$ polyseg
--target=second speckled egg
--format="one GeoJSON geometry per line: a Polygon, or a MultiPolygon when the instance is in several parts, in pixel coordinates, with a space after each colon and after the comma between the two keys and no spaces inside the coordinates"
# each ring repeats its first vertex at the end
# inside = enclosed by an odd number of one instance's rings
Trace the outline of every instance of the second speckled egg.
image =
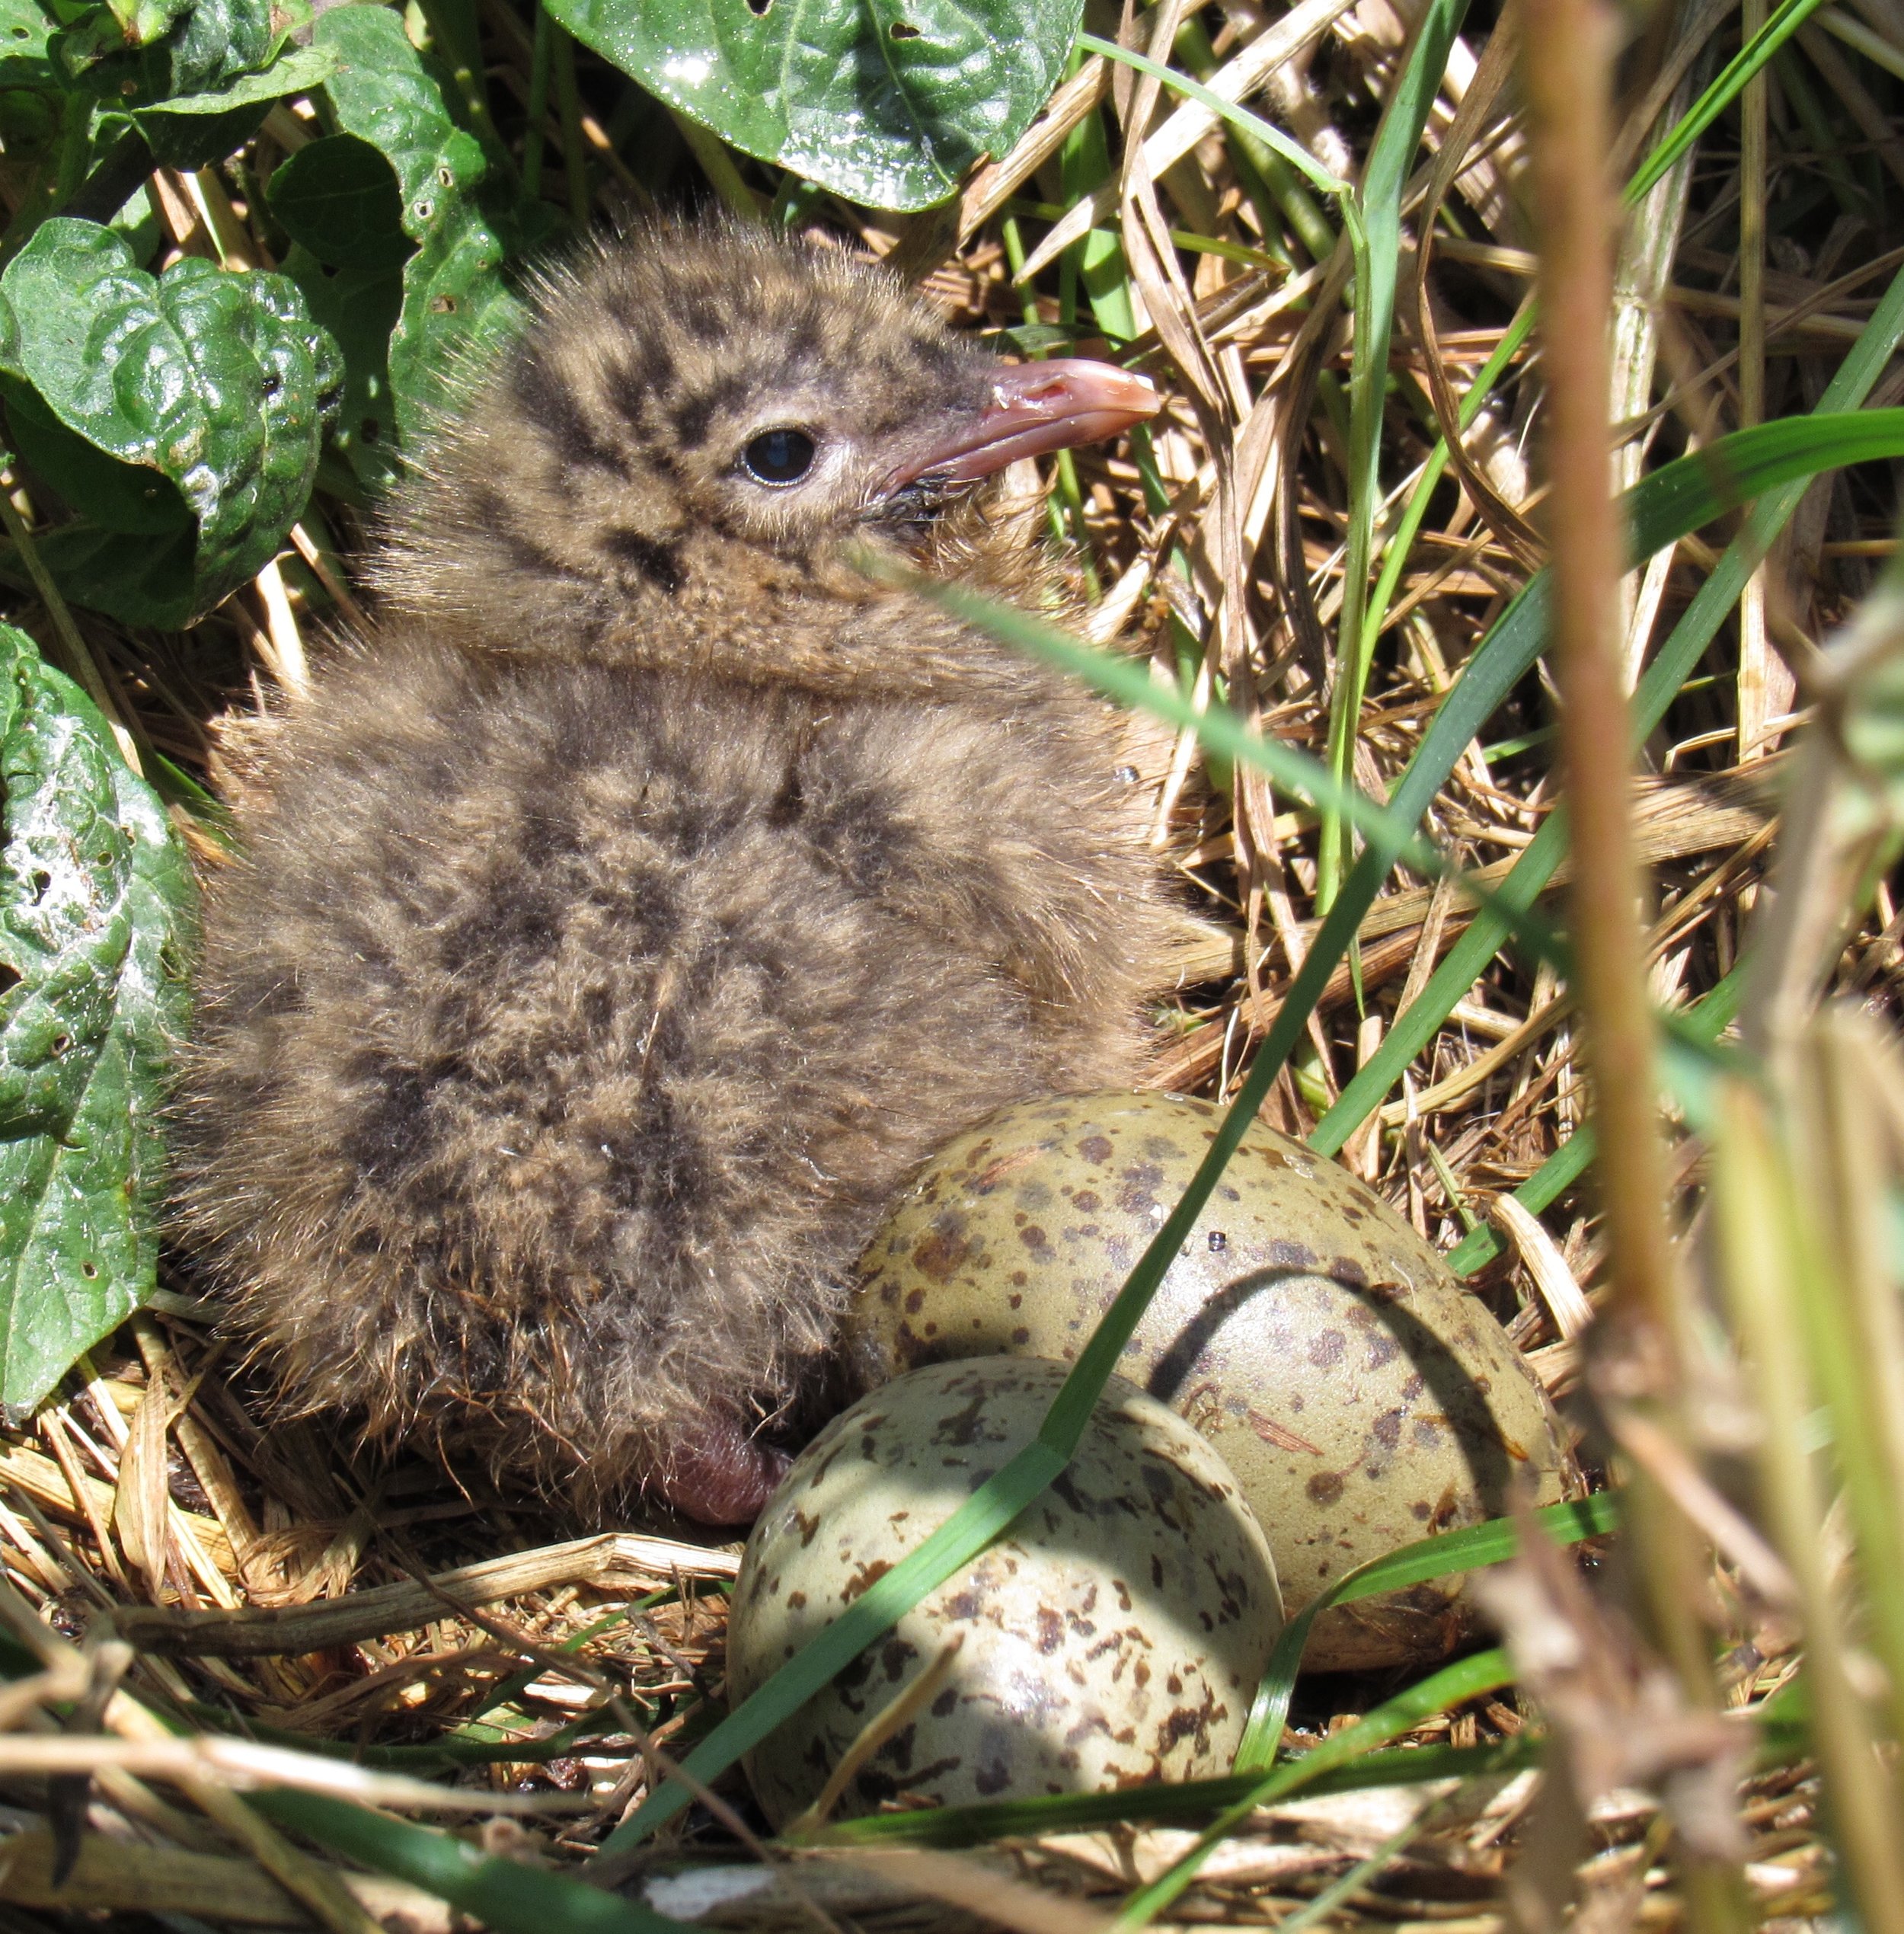
{"type": "MultiPolygon", "coordinates": [[[[941,1805],[1108,1790],[1140,1782],[1214,1777],[1229,1771],[1254,1694],[1283,1622],[1274,1568],[1263,1535],[1219,1456],[1168,1409],[1114,1376],[1091,1415],[1072,1462],[976,1562],[931,1592],[747,1757],[748,1775],[764,1810],[778,1827],[813,1802],[870,1724],[887,1715],[889,1730],[844,1785],[840,1810],[855,1814],[904,1796],[941,1805]],[[943,1656],[944,1678],[916,1709],[893,1717],[894,1702],[943,1656]]],[[[1061,1363],[992,1357],[925,1368],[884,1385],[835,1418],[797,1459],[751,1534],[732,1598],[727,1642],[730,1696],[742,1701],[1030,1443],[1066,1377],[1061,1363]]]]}

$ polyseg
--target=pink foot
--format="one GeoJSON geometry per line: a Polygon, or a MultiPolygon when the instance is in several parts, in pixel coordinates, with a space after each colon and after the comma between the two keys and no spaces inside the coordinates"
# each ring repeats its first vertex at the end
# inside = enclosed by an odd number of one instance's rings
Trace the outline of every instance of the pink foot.
{"type": "Polygon", "coordinates": [[[699,1523],[721,1527],[749,1523],[759,1516],[791,1463],[789,1455],[746,1435],[732,1419],[718,1416],[706,1418],[676,1440],[668,1466],[653,1481],[653,1488],[675,1510],[699,1523]]]}

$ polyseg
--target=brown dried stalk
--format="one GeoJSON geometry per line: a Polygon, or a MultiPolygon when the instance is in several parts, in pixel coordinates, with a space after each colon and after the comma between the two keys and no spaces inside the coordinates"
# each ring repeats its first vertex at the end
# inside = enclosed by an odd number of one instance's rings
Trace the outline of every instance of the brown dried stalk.
{"type": "MultiPolygon", "coordinates": [[[[1605,1314],[1594,1334],[1595,1388],[1608,1407],[1631,1407],[1683,1442],[1675,1399],[1681,1384],[1676,1264],[1666,1216],[1667,1196],[1630,801],[1630,721],[1621,679],[1619,591],[1625,548],[1612,488],[1608,318],[1612,312],[1615,203],[1605,165],[1613,142],[1609,110],[1612,21],[1598,0],[1522,0],[1523,72],[1535,203],[1541,229],[1539,286],[1548,382],[1554,659],[1562,700],[1561,740],[1573,819],[1574,981],[1584,1017],[1599,1129],[1599,1181],[1610,1258],[1605,1314]]],[[[1631,1488],[1637,1557],[1653,1629],[1691,1709],[1711,1712],[1717,1703],[1698,1606],[1711,1567],[1701,1542],[1655,1482],[1636,1471],[1631,1488]]],[[[1686,1891],[1695,1926],[1717,1929],[1739,1921],[1721,1870],[1689,1861],[1686,1891]]]]}

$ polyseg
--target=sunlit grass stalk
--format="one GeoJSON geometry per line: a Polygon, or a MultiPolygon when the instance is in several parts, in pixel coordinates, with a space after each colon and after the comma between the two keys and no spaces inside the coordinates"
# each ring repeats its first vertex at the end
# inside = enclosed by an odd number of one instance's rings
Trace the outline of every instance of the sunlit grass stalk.
{"type": "MultiPolygon", "coordinates": [[[[1513,1191],[1512,1199],[1531,1213],[1537,1214],[1560,1197],[1585,1174],[1597,1146],[1597,1130],[1591,1121],[1583,1124],[1541,1163],[1535,1173],[1513,1191]]],[[[1736,964],[1732,970],[1684,1016],[1681,1024],[1708,1043],[1715,1041],[1737,1015],[1744,978],[1743,966],[1736,964]]],[[[1505,1240],[1490,1226],[1484,1223],[1473,1226],[1446,1259],[1457,1276],[1471,1275],[1503,1252],[1505,1240]]]]}
{"type": "MultiPolygon", "coordinates": [[[[1423,18],[1372,146],[1359,190],[1341,203],[1355,266],[1355,302],[1350,367],[1348,495],[1342,596],[1329,724],[1329,762],[1339,782],[1352,774],[1360,714],[1372,661],[1371,641],[1365,634],[1375,519],[1381,500],[1380,449],[1394,304],[1401,260],[1401,199],[1430,107],[1442,82],[1450,48],[1466,11],[1466,0],[1433,0],[1423,18]]],[[[1338,814],[1324,809],[1318,839],[1317,906],[1326,913],[1343,871],[1344,830],[1338,814]]]]}
{"type": "MultiPolygon", "coordinates": [[[[1069,449],[1059,452],[1056,468],[1059,488],[1046,503],[1046,517],[1052,535],[1062,545],[1069,537],[1088,574],[1089,594],[1097,596],[1095,574],[1088,548],[1075,461],[1069,449]]],[[[1026,254],[1016,215],[1007,214],[1000,222],[1000,235],[1009,266],[1014,277],[1023,267],[1026,254]]],[[[1040,321],[1035,292],[1027,286],[1021,290],[1021,315],[1026,324],[1036,327],[1040,321]]],[[[1042,358],[1044,351],[1031,351],[1033,360],[1042,358]]]]}
{"type": "MultiPolygon", "coordinates": [[[[1642,161],[1623,191],[1622,204],[1628,210],[1635,208],[1685,151],[1779,53],[1784,43],[1821,0],[1785,0],[1642,161]]],[[[1382,578],[1369,601],[1369,619],[1364,631],[1365,649],[1372,653],[1392,596],[1429,506],[1429,500],[1446,470],[1450,456],[1446,436],[1437,441],[1385,557],[1382,578]]],[[[1468,428],[1507,369],[1533,336],[1536,309],[1532,301],[1522,304],[1462,401],[1460,428],[1468,428]]],[[[1817,140],[1831,165],[1830,149],[1836,138],[1819,117],[1817,140]]]]}
{"type": "MultiPolygon", "coordinates": [[[[1771,1532],[1798,1587],[1807,1639],[1806,1679],[1816,1755],[1825,1773],[1833,1837],[1864,1924],[1876,1934],[1904,1934],[1904,1846],[1892,1785],[1847,1667],[1848,1638],[1819,1539],[1826,1508],[1807,1434],[1814,1392],[1807,1362],[1808,1325],[1801,1303],[1808,1252],[1818,1246],[1818,1230],[1808,1226],[1762,1090],[1743,1079],[1731,1084],[1715,1119],[1711,1200],[1718,1272],[1746,1360],[1763,1434],[1759,1458],[1764,1504],[1771,1532]]],[[[1896,1592],[1897,1579],[1873,1580],[1876,1590],[1896,1592]]]]}
{"type": "Polygon", "coordinates": [[[1893,1740],[1904,1742],[1904,1416],[1897,1411],[1897,1383],[1904,1373],[1904,1328],[1889,1267],[1882,1125],[1874,1118],[1868,1084],[1888,1073],[1883,1038],[1858,1015],[1829,1011],[1819,1018],[1794,1067],[1797,1081],[1787,1134],[1798,1197],[1807,1207],[1812,1229],[1798,1252],[1797,1297],[1808,1331],[1819,1394],[1831,1415],[1837,1465],[1854,1527],[1871,1648],[1884,1670],[1888,1725],[1893,1740]]]}
{"type": "MultiPolygon", "coordinates": [[[[1384,552],[1382,568],[1369,599],[1362,631],[1361,652],[1364,663],[1372,662],[1375,644],[1386,623],[1388,609],[1436,489],[1451,462],[1450,445],[1444,437],[1434,445],[1384,552]]],[[[1458,411],[1458,428],[1464,432],[1470,428],[1521,345],[1510,327],[1461,398],[1458,411]]],[[[1523,313],[1531,314],[1531,305],[1524,305],[1523,313]]]]}
{"type": "MultiPolygon", "coordinates": [[[[1628,550],[1612,487],[1609,428],[1612,195],[1605,170],[1611,143],[1612,19],[1594,0],[1523,0],[1522,71],[1540,244],[1539,274],[1548,411],[1546,449],[1553,580],[1553,662],[1561,699],[1561,736],[1574,870],[1571,896],[1576,990],[1583,1012],[1599,1143],[1599,1195],[1608,1245],[1607,1299],[1589,1343],[1602,1399],[1644,1413],[1683,1443],[1679,1280],[1666,1219],[1667,1193],[1631,805],[1630,723],[1621,671],[1620,585],[1628,550]]],[[[1704,1542],[1649,1472],[1634,1470],[1630,1507],[1640,1588],[1653,1629],[1692,1707],[1711,1710],[1718,1704],[1699,1606],[1711,1566],[1704,1542]]],[[[1741,1924],[1743,1907],[1720,1872],[1688,1859],[1683,1878],[1694,1926],[1715,1932],[1741,1924]]]]}

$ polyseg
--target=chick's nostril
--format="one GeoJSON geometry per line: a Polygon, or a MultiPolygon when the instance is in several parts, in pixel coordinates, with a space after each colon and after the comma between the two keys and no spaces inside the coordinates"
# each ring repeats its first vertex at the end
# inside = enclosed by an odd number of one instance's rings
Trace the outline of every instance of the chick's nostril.
{"type": "Polygon", "coordinates": [[[1055,379],[1046,383],[1014,390],[995,385],[992,406],[997,410],[1028,408],[1044,408],[1062,406],[1069,400],[1070,392],[1062,379],[1055,379]]]}

